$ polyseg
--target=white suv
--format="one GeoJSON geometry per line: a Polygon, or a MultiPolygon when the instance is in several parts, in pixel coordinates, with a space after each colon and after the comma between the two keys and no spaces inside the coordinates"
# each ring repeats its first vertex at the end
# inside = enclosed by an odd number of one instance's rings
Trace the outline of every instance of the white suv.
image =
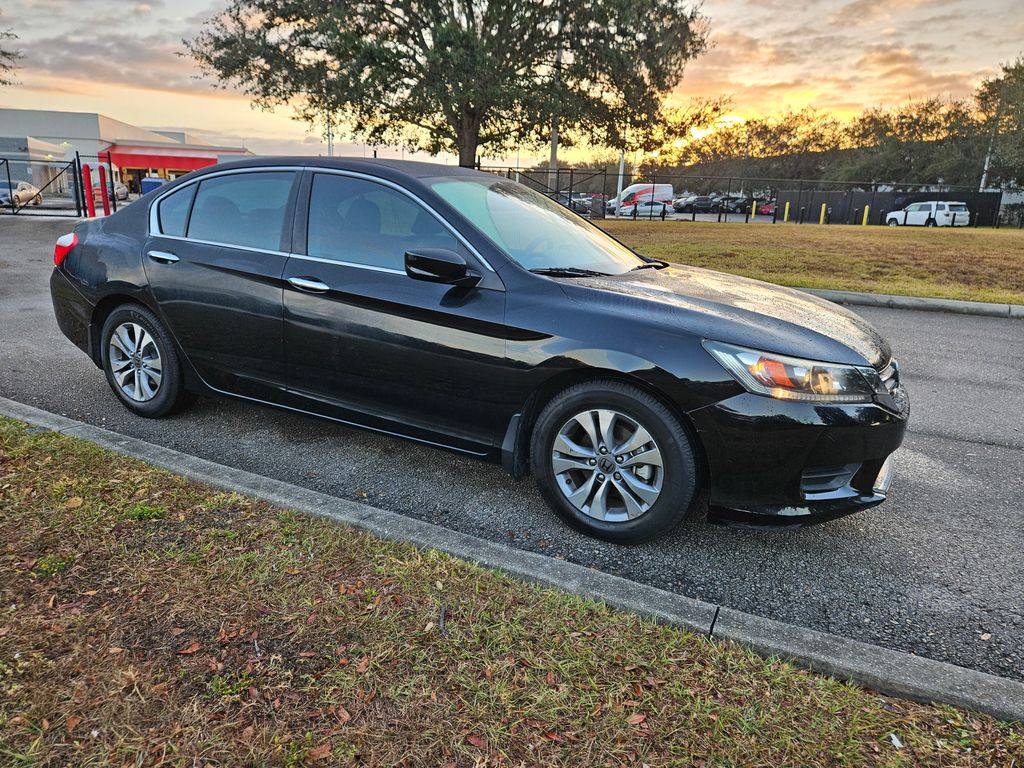
{"type": "Polygon", "coordinates": [[[970,213],[966,204],[962,202],[940,201],[930,201],[910,204],[900,211],[891,211],[886,214],[886,225],[891,226],[912,225],[933,227],[938,226],[968,226],[970,222],[970,213]]]}

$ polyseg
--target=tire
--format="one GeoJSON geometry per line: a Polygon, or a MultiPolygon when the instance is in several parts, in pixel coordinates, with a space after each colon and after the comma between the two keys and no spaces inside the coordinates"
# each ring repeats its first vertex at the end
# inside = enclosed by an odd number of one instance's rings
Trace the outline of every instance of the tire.
{"type": "Polygon", "coordinates": [[[900,226],[898,220],[894,218],[891,218],[887,220],[887,226],[892,227],[896,227],[900,226]]]}
{"type": "Polygon", "coordinates": [[[616,543],[639,543],[667,533],[686,517],[697,494],[697,466],[695,445],[682,424],[658,399],[633,385],[613,380],[578,383],[555,396],[543,409],[534,426],[531,439],[531,468],[544,499],[568,525],[589,535],[616,543]],[[601,437],[610,423],[611,440],[624,450],[616,456],[614,450],[602,452],[601,437]],[[575,417],[590,419],[591,431],[575,417]]]}
{"type": "Polygon", "coordinates": [[[161,322],[151,310],[139,304],[126,304],[115,309],[104,322],[100,337],[102,366],[111,389],[127,408],[138,415],[149,418],[165,417],[191,404],[195,397],[185,390],[181,363],[173,340],[161,322]]]}
{"type": "Polygon", "coordinates": [[[928,219],[926,222],[925,226],[928,227],[936,227],[937,225],[936,221],[933,219],[928,219]]]}

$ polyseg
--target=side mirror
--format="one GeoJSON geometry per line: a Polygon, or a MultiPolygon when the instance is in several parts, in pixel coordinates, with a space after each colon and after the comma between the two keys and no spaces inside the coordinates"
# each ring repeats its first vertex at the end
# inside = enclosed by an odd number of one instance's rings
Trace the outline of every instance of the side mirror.
{"type": "Polygon", "coordinates": [[[481,276],[470,269],[466,260],[463,256],[451,250],[436,248],[423,248],[405,252],[405,270],[408,276],[414,279],[463,287],[473,287],[479,283],[481,276]]]}

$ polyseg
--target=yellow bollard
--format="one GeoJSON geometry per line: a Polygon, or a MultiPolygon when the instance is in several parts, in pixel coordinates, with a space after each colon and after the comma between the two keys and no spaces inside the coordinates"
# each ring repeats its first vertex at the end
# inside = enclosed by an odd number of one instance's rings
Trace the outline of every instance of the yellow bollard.
{"type": "Polygon", "coordinates": [[[785,204],[783,222],[786,223],[789,221],[790,207],[790,203],[788,200],[785,204]]]}
{"type": "Polygon", "coordinates": [[[826,212],[827,204],[822,202],[820,213],[819,222],[820,225],[824,225],[826,216],[826,212]]]}
{"type": "Polygon", "coordinates": [[[862,223],[862,226],[867,226],[869,221],[869,217],[870,207],[869,205],[865,205],[862,223]]]}

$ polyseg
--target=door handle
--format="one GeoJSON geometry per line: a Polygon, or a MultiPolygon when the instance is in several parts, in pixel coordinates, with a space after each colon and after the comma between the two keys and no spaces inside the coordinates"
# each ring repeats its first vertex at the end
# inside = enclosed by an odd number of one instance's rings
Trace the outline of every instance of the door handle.
{"type": "Polygon", "coordinates": [[[329,291],[330,287],[321,281],[313,278],[297,277],[291,277],[286,280],[292,287],[306,292],[317,293],[323,293],[329,291]]]}
{"type": "Polygon", "coordinates": [[[179,257],[172,253],[164,251],[154,250],[150,250],[147,255],[153,260],[165,264],[172,264],[179,261],[179,257]]]}

